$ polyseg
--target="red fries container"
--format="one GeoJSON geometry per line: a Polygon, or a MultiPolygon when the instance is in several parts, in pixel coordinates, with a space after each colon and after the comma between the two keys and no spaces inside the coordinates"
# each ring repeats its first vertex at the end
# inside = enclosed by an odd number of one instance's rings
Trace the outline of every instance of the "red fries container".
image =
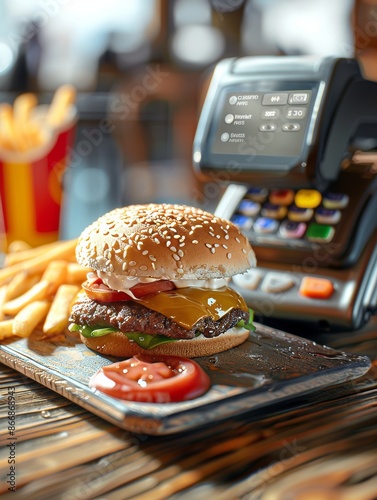
{"type": "Polygon", "coordinates": [[[77,113],[76,109],[72,109],[69,118],[58,129],[46,131],[46,142],[39,147],[29,151],[17,153],[0,150],[0,188],[1,206],[3,213],[6,247],[15,240],[21,240],[33,247],[52,242],[58,240],[60,227],[61,207],[63,196],[63,175],[67,167],[69,151],[73,143],[77,113]]]}

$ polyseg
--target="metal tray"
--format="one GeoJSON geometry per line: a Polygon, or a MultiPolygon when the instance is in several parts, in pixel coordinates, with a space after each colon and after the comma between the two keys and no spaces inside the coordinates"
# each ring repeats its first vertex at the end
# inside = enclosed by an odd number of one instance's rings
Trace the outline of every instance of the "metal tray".
{"type": "Polygon", "coordinates": [[[349,354],[319,345],[312,341],[261,325],[256,324],[257,328],[241,346],[210,357],[197,358],[198,362],[210,376],[212,384],[210,390],[204,395],[194,400],[180,403],[152,404],[129,402],[116,399],[88,387],[89,378],[104,365],[114,362],[114,358],[101,356],[85,347],[76,335],[68,332],[63,342],[44,341],[40,332],[35,331],[30,338],[4,341],[0,346],[0,361],[69,399],[80,406],[120,427],[133,432],[150,435],[171,434],[195,428],[213,422],[231,418],[246,412],[263,412],[267,415],[276,411],[281,404],[292,402],[305,395],[316,391],[325,398],[326,392],[321,389],[356,379],[368,371],[371,363],[367,357],[349,354]]]}

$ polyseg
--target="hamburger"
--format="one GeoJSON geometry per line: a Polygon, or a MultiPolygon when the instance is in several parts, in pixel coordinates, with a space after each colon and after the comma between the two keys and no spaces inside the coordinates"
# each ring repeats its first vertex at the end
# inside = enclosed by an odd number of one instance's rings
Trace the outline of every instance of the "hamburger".
{"type": "Polygon", "coordinates": [[[227,286],[229,278],[234,275],[245,272],[256,264],[255,256],[248,240],[233,223],[197,208],[170,204],[146,204],[118,208],[102,216],[84,230],[78,239],[76,250],[76,261],[92,270],[88,275],[82,290],[72,307],[69,330],[78,332],[85,345],[101,354],[119,357],[129,357],[140,354],[166,354],[191,358],[211,355],[234,347],[244,342],[248,337],[251,326],[250,312],[243,298],[234,290],[227,286]]]}

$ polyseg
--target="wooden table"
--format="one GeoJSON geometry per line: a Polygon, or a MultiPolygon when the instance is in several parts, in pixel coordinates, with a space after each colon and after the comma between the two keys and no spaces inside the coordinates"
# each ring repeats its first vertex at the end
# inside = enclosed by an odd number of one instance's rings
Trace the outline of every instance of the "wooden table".
{"type": "Polygon", "coordinates": [[[213,498],[219,499],[308,500],[319,499],[370,500],[377,497],[377,320],[357,334],[330,334],[325,343],[350,352],[368,355],[373,361],[371,370],[360,379],[327,390],[325,394],[314,394],[290,405],[283,405],[267,418],[256,415],[246,415],[199,430],[168,436],[149,437],[130,433],[111,425],[57,394],[7,367],[0,364],[1,403],[0,416],[0,493],[4,498],[47,499],[158,499],[171,498],[188,499],[213,498]],[[10,441],[8,430],[8,395],[12,400],[12,394],[16,394],[16,415],[14,435],[10,441]],[[16,491],[9,491],[15,479],[16,491]],[[16,465],[11,470],[13,458],[16,465]]]}

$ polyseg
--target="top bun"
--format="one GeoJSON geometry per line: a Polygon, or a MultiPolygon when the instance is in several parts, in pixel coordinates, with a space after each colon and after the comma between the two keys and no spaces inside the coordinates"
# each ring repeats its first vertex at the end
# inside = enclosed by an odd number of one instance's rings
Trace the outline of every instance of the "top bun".
{"type": "Polygon", "coordinates": [[[251,267],[255,266],[255,256],[248,240],[234,224],[197,208],[168,204],[150,204],[146,205],[134,205],[116,209],[102,216],[84,230],[78,240],[76,258],[79,263],[94,270],[123,276],[146,277],[162,279],[202,279],[223,278],[247,271],[251,267]]]}

